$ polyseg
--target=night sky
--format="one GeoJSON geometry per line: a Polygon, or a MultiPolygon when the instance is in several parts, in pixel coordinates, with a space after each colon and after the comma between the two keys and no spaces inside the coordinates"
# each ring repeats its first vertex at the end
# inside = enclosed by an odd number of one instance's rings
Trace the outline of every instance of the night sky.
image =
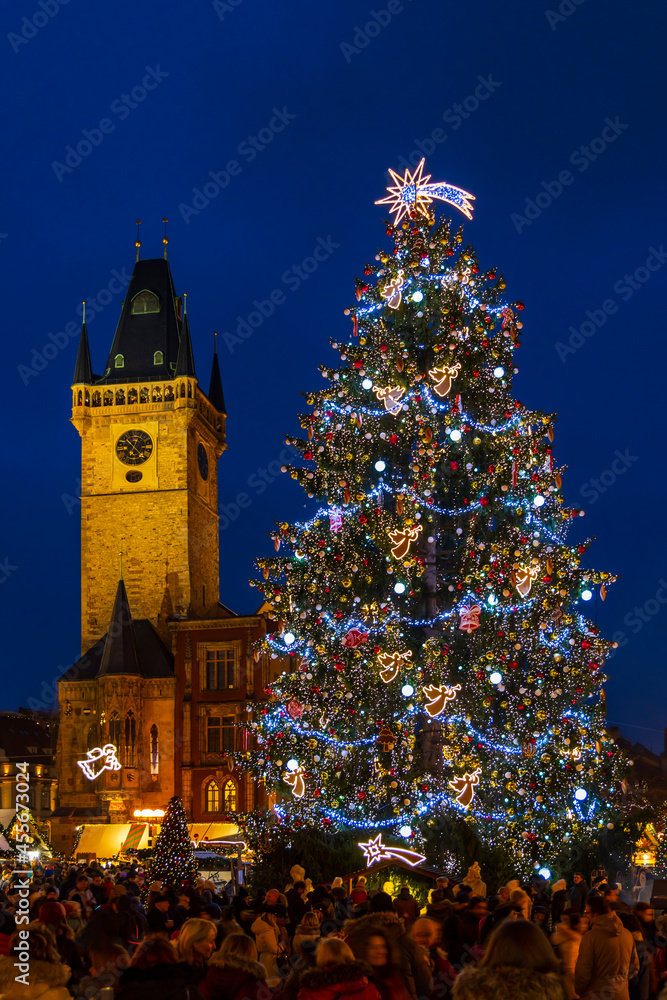
{"type": "Polygon", "coordinates": [[[388,240],[376,199],[383,197],[389,167],[401,170],[427,153],[427,172],[476,194],[474,217],[463,237],[477,248],[481,269],[496,267],[506,276],[508,299],[526,302],[514,394],[530,408],[558,411],[554,458],[569,467],[563,480],[566,505],[586,508],[571,537],[597,536],[587,558],[621,579],[586,609],[606,635],[620,642],[609,664],[608,715],[628,736],[661,750],[665,713],[664,650],[667,643],[663,314],[667,235],[664,195],[664,11],[652,0],[635,9],[616,0],[560,0],[545,10],[542,2],[453,4],[447,0],[338,0],[331,2],[120,0],[104,5],[73,0],[9,0],[2,7],[3,146],[0,245],[4,283],[4,526],[0,562],[4,682],[0,708],[51,706],[55,679],[79,654],[79,436],[68,420],[82,299],[86,299],[94,371],[103,371],[123,298],[117,275],[130,275],[134,260],[135,219],[142,218],[142,257],[162,255],[163,216],[168,216],[169,257],[177,293],[186,292],[198,374],[206,392],[216,329],[228,415],[228,448],[220,462],[221,600],[240,614],[256,611],[261,595],[247,586],[254,556],[274,551],[267,535],[275,520],[299,519],[305,512],[302,490],[277,469],[286,459],[284,434],[297,432],[303,392],[324,386],[317,365],[337,362],[328,340],[348,338],[350,325],[342,310],[354,301],[354,279],[388,240]],[[247,317],[278,288],[280,304],[244,339],[247,317]],[[311,274],[300,267],[318,246],[322,260],[311,274]],[[239,492],[252,501],[244,510],[234,507],[239,492]]]}

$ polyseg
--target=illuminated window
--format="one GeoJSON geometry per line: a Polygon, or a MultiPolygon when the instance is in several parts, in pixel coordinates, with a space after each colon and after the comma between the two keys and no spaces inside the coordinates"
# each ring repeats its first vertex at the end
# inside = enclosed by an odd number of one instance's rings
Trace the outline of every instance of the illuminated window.
{"type": "Polygon", "coordinates": [[[207,813],[218,813],[220,810],[220,788],[214,779],[210,779],[208,783],[205,787],[204,802],[204,811],[207,813]]]}
{"type": "Polygon", "coordinates": [[[161,351],[156,351],[154,354],[154,365],[162,365],[164,362],[164,353],[161,351]]]}
{"type": "Polygon", "coordinates": [[[232,812],[236,811],[237,803],[237,790],[233,781],[229,780],[224,785],[222,791],[223,809],[228,812],[232,812]]]}
{"type": "Polygon", "coordinates": [[[117,369],[124,367],[124,356],[121,354],[117,354],[114,359],[114,367],[117,369]]]}
{"type": "Polygon", "coordinates": [[[144,290],[136,295],[132,302],[132,307],[131,311],[133,315],[151,313],[158,313],[160,310],[160,305],[158,297],[150,291],[144,290]]]}
{"type": "Polygon", "coordinates": [[[150,764],[151,774],[157,775],[159,771],[158,734],[158,730],[157,725],[153,724],[150,731],[150,764]]]}
{"type": "Polygon", "coordinates": [[[219,648],[206,650],[205,661],[204,690],[224,690],[233,689],[239,687],[237,648],[231,645],[219,648]]]}
{"type": "Polygon", "coordinates": [[[207,719],[206,740],[206,752],[213,753],[233,752],[236,747],[236,730],[233,717],[211,717],[207,719]]]}

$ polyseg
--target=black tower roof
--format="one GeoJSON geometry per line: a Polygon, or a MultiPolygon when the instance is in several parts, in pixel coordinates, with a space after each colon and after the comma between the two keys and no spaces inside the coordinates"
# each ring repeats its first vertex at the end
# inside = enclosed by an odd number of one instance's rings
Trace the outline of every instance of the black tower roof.
{"type": "Polygon", "coordinates": [[[162,258],[136,261],[104,374],[97,384],[106,384],[174,379],[181,337],[181,324],[177,311],[175,290],[168,261],[162,258]],[[122,356],[122,367],[116,367],[117,356],[122,356]],[[139,296],[146,291],[149,295],[139,296]]]}
{"type": "Polygon", "coordinates": [[[124,583],[121,578],[118,585],[109,630],[106,635],[93,646],[62,676],[61,680],[89,680],[108,675],[133,675],[149,678],[170,677],[174,675],[173,655],[168,651],[149,620],[133,620],[124,583]]]}
{"type": "Polygon", "coordinates": [[[182,319],[180,342],[176,366],[175,375],[180,376],[196,378],[196,373],[188,320],[186,312],[182,319]]]}
{"type": "Polygon", "coordinates": [[[94,379],[93,375],[86,324],[84,320],[82,325],[73,382],[73,385],[80,384],[92,384],[94,379]]]}
{"type": "Polygon", "coordinates": [[[219,364],[216,345],[212,366],[210,384],[208,395],[208,399],[218,412],[226,415],[226,411],[219,364]]]}

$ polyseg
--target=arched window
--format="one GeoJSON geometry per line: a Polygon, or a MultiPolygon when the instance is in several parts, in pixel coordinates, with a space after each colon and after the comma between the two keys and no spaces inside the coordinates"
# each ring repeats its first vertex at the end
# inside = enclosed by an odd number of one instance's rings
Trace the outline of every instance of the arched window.
{"type": "Polygon", "coordinates": [[[113,393],[110,389],[104,392],[103,402],[104,400],[104,406],[109,406],[113,405],[113,393]]]}
{"type": "Polygon", "coordinates": [[[121,389],[117,389],[115,399],[116,405],[125,405],[125,392],[121,389]]]}
{"type": "Polygon", "coordinates": [[[152,402],[162,402],[162,391],[160,386],[154,386],[152,392],[152,402]]]}
{"type": "Polygon", "coordinates": [[[154,365],[162,365],[164,362],[164,353],[161,351],[156,351],[154,354],[154,365]]]}
{"type": "Polygon", "coordinates": [[[138,393],[136,388],[128,389],[128,404],[136,404],[138,400],[138,393]]]}
{"type": "Polygon", "coordinates": [[[109,719],[109,737],[108,742],[114,745],[118,749],[120,745],[120,717],[117,711],[113,711],[109,719]]]}
{"type": "Polygon", "coordinates": [[[77,402],[78,406],[81,406],[83,403],[83,394],[81,390],[78,391],[77,402]]]}
{"type": "Polygon", "coordinates": [[[99,391],[94,391],[92,398],[92,403],[93,407],[101,405],[101,395],[99,391]]]}
{"type": "Polygon", "coordinates": [[[174,390],[172,386],[167,386],[165,389],[165,401],[174,401],[174,390]]]}
{"type": "Polygon", "coordinates": [[[133,712],[129,710],[125,718],[124,725],[124,766],[134,766],[135,762],[135,749],[136,727],[136,720],[133,712]]]}
{"type": "Polygon", "coordinates": [[[209,813],[218,813],[220,810],[220,788],[212,777],[205,786],[204,791],[204,812],[209,813]]]}
{"type": "Polygon", "coordinates": [[[114,366],[117,370],[124,367],[124,355],[120,354],[117,354],[114,359],[114,366]]]}
{"type": "Polygon", "coordinates": [[[185,397],[185,387],[184,383],[180,383],[180,397],[183,398],[185,397]]]}
{"type": "Polygon", "coordinates": [[[188,382],[187,385],[187,396],[188,398],[192,398],[192,386],[190,382],[188,382]]]}
{"type": "Polygon", "coordinates": [[[147,290],[143,290],[136,295],[132,301],[132,307],[131,311],[133,315],[151,313],[158,313],[160,310],[160,303],[157,295],[147,290]]]}
{"type": "Polygon", "coordinates": [[[94,724],[89,727],[87,735],[87,749],[91,750],[99,746],[99,742],[98,729],[97,724],[94,724]]]}
{"type": "Polygon", "coordinates": [[[228,780],[224,785],[222,791],[223,809],[227,812],[232,812],[236,811],[237,803],[237,790],[233,780],[228,780]]]}
{"type": "Polygon", "coordinates": [[[149,400],[149,391],[148,387],[142,387],[140,390],[140,403],[147,403],[149,400]]]}
{"type": "Polygon", "coordinates": [[[159,761],[158,738],[158,728],[154,723],[150,730],[150,773],[156,775],[159,773],[159,761]]]}

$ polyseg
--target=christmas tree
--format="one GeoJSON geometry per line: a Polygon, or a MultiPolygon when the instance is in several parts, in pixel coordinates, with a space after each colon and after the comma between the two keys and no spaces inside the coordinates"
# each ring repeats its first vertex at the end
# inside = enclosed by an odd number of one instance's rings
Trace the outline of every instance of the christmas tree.
{"type": "Polygon", "coordinates": [[[154,849],[146,870],[145,886],[147,890],[153,881],[162,881],[179,887],[187,879],[195,879],[199,873],[188,829],[186,815],[181,798],[175,796],[170,799],[154,849]]]}
{"type": "Polygon", "coordinates": [[[552,863],[566,845],[607,825],[620,760],[604,729],[603,661],[610,647],[581,611],[611,577],[587,568],[584,558],[589,543],[566,545],[566,527],[583,512],[565,507],[552,450],[554,415],[529,410],[511,395],[522,331],[522,303],[504,301],[505,282],[495,268],[480,270],[475,252],[446,218],[436,222],[431,207],[434,197],[454,205],[471,219],[473,195],[449,185],[428,183],[422,162],[412,174],[398,175],[384,200],[396,217],[386,228],[394,247],[380,251],[358,282],[348,338],[333,345],[342,364],[322,370],[327,386],[306,396],[311,411],[299,419],[307,437],[287,439],[302,452],[305,465],[288,470],[319,506],[307,523],[280,524],[272,537],[279,556],[257,560],[264,579],[256,582],[279,619],[279,631],[262,641],[273,656],[291,656],[293,665],[269,690],[271,701],[250,724],[257,741],[244,757],[251,772],[292,799],[275,809],[285,822],[328,830],[362,830],[366,858],[423,847],[438,816],[456,814],[473,824],[480,839],[509,848],[525,869],[552,863]]]}

